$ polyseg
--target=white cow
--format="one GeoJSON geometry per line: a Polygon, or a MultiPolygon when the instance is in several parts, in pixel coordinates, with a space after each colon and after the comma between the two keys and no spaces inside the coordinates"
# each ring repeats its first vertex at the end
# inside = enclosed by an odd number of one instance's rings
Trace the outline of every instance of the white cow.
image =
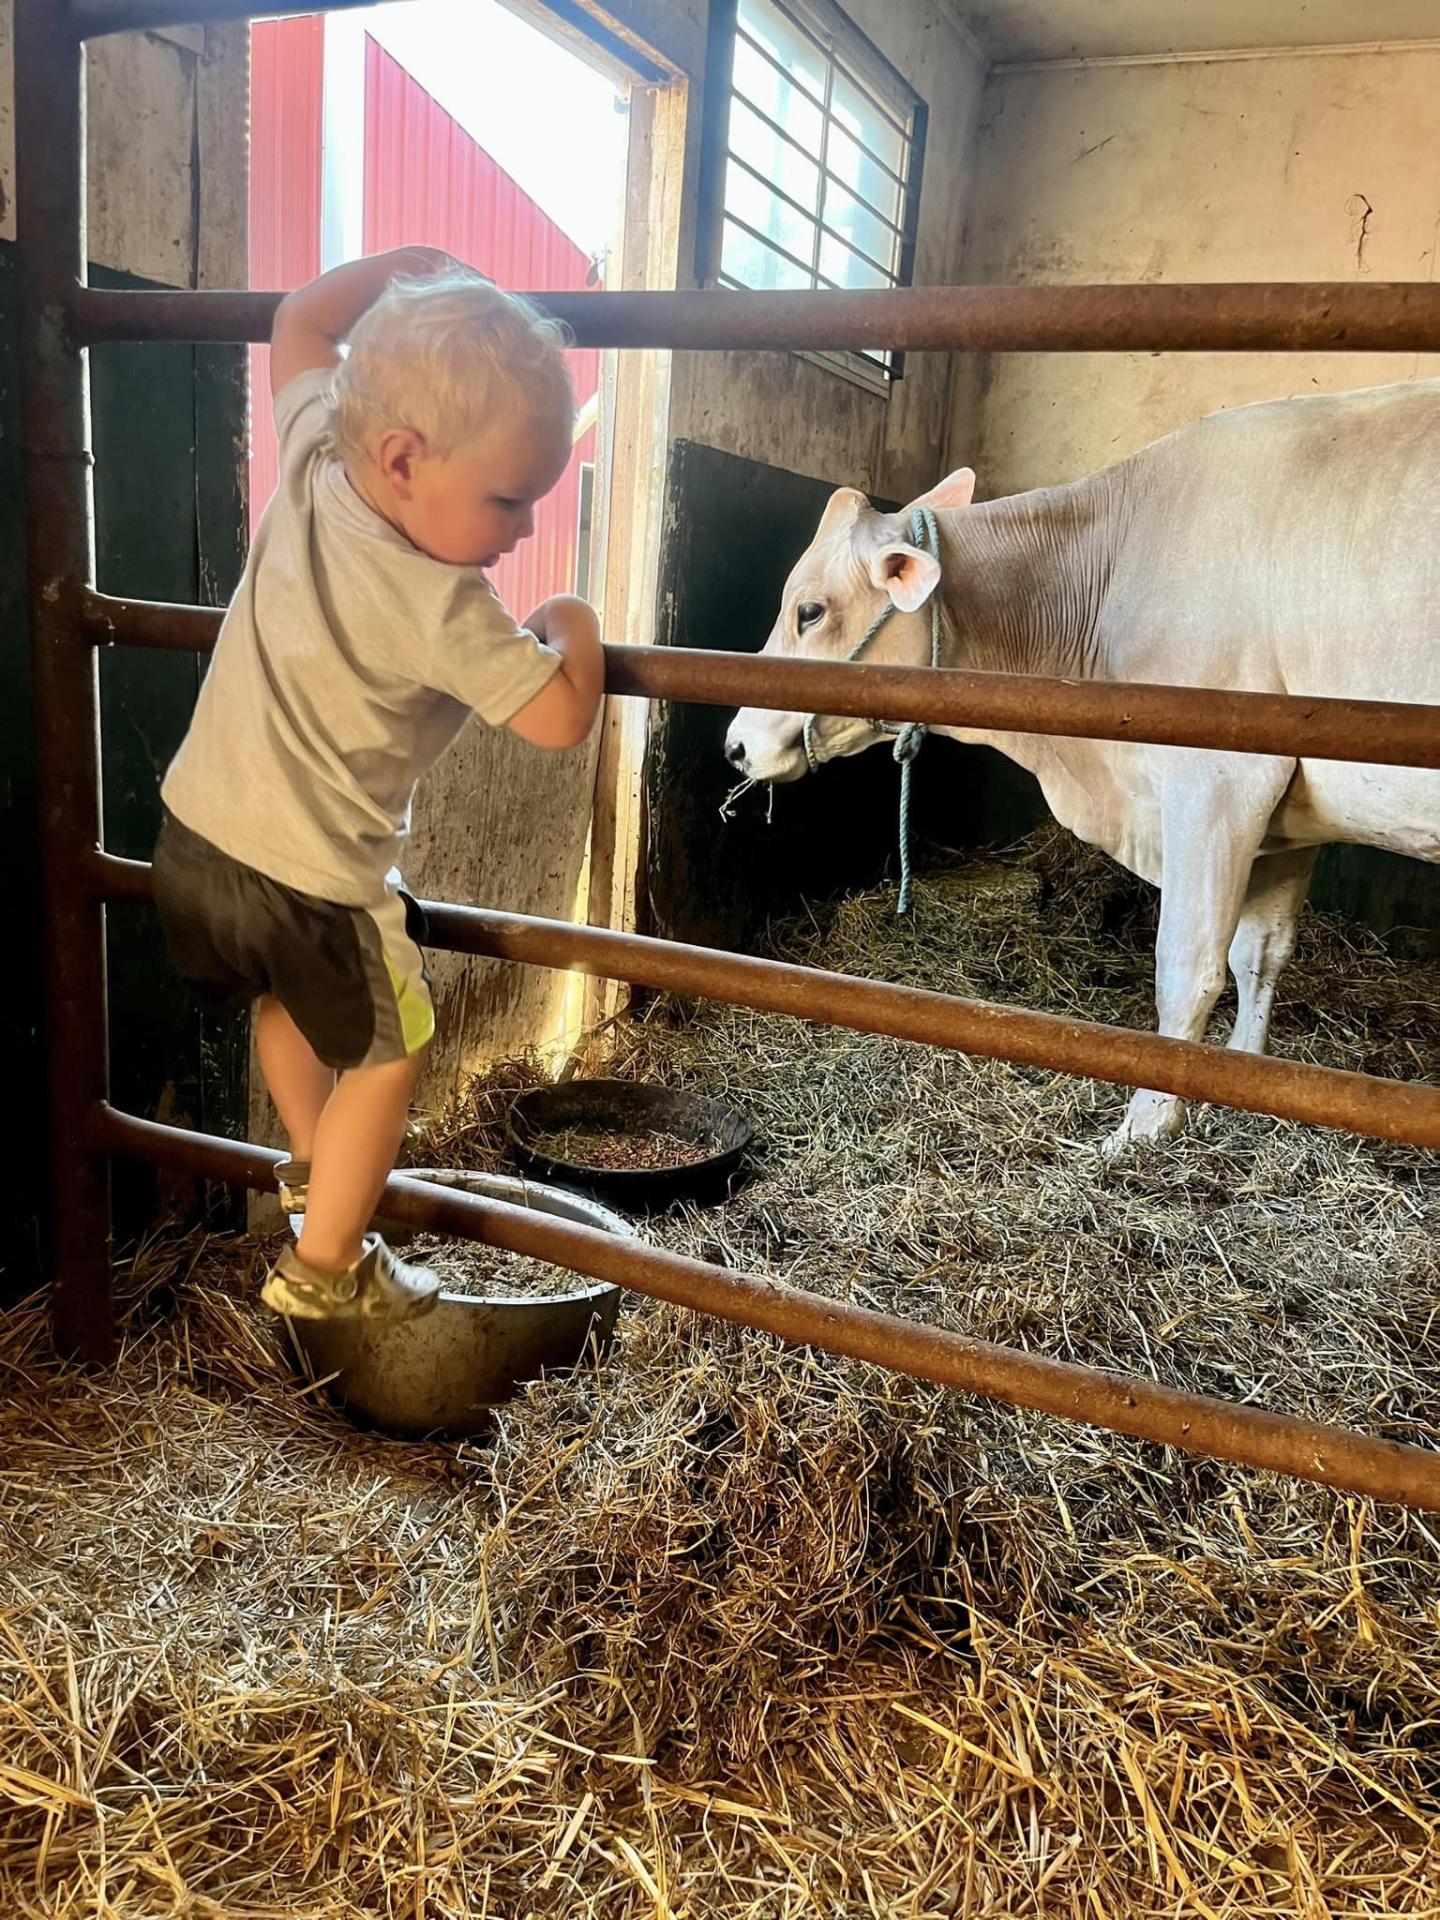
{"type": "MultiPolygon", "coordinates": [[[[890,597],[898,610],[864,655],[877,663],[928,664],[931,591],[942,592],[942,665],[1032,674],[1431,703],[1440,702],[1440,381],[1248,406],[1187,426],[1107,471],[1072,484],[973,505],[974,473],[962,468],[924,498],[937,512],[941,564],[908,542],[909,517],[882,517],[854,490],[837,491],[790,579],[765,653],[846,659],[890,597]]],[[[1440,771],[943,728],[952,738],[994,746],[1034,773],[1057,820],[1163,890],[1155,978],[1160,1032],[1200,1041],[1230,965],[1240,996],[1231,1047],[1264,1052],[1277,979],[1293,948],[1297,921],[1320,846],[1342,840],[1440,861],[1440,771]]],[[[727,733],[727,757],[749,778],[788,782],[806,773],[802,714],[742,709],[727,733]]],[[[1166,1093],[1138,1091],[1109,1149],[1172,1136],[1185,1125],[1184,1102],[1166,1093]]],[[[864,720],[826,717],[811,728],[816,761],[854,755],[884,737],[864,720]]]]}

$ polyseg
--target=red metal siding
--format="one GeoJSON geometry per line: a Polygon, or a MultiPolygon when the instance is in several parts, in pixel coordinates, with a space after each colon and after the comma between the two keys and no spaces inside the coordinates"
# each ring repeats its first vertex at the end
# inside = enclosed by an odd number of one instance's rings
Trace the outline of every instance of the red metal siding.
{"type": "MultiPolygon", "coordinates": [[[[367,35],[364,245],[367,254],[406,244],[433,244],[476,267],[504,287],[539,291],[584,289],[591,264],[584,254],[389,53],[367,35]]],[[[535,535],[493,571],[496,589],[519,619],[552,593],[572,590],[575,584],[580,465],[594,459],[594,430],[583,437],[560,484],[537,509],[535,535]]],[[[568,355],[579,404],[596,394],[600,355],[592,349],[568,355]]]]}
{"type": "MultiPolygon", "coordinates": [[[[251,133],[249,193],[249,283],[252,288],[289,290],[313,278],[320,269],[324,16],[317,14],[255,23],[251,29],[251,133]]],[[[251,413],[250,503],[252,528],[277,484],[277,451],[270,403],[268,347],[254,347],[250,353],[251,413]]]]}

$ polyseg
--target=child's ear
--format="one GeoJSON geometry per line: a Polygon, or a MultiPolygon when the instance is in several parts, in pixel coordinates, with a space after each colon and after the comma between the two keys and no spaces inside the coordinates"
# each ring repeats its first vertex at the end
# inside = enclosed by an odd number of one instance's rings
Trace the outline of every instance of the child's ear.
{"type": "Polygon", "coordinates": [[[399,498],[409,499],[413,491],[415,463],[424,450],[424,438],[413,429],[397,428],[388,431],[382,436],[376,451],[376,462],[389,485],[399,498]]]}

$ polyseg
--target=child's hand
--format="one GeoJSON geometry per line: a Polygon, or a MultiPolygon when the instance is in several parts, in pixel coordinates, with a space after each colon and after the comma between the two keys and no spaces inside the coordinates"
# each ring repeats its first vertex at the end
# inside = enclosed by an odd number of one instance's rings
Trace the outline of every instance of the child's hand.
{"type": "Polygon", "coordinates": [[[550,643],[549,626],[553,615],[563,627],[586,625],[586,616],[598,641],[600,631],[598,615],[594,608],[577,596],[569,595],[556,595],[541,603],[522,624],[544,642],[550,643]]]}
{"type": "Polygon", "coordinates": [[[398,276],[420,278],[466,270],[441,248],[413,246],[345,263],[288,295],[276,309],[271,336],[271,391],[277,397],[287,383],[301,372],[338,366],[340,343],[363,314],[382,296],[391,280],[398,276]]]}
{"type": "Polygon", "coordinates": [[[392,274],[416,278],[439,277],[452,273],[476,273],[477,277],[493,284],[486,275],[480,274],[443,250],[429,246],[417,245],[406,247],[393,257],[396,263],[392,269],[392,274]]]}
{"type": "Polygon", "coordinates": [[[548,684],[509,721],[511,729],[534,744],[557,750],[578,746],[588,738],[604,694],[605,661],[598,617],[592,607],[573,595],[554,596],[534,610],[524,625],[560,657],[561,667],[548,684]]]}

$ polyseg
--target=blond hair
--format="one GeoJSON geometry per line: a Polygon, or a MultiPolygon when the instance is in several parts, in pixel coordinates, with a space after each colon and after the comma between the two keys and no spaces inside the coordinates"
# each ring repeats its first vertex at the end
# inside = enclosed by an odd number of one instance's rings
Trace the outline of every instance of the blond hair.
{"type": "Polygon", "coordinates": [[[506,292],[475,273],[457,272],[433,278],[396,278],[350,332],[348,353],[337,370],[334,388],[332,430],[337,451],[343,456],[364,459],[376,434],[401,426],[421,433],[429,449],[445,458],[504,415],[537,414],[547,419],[574,415],[574,394],[562,353],[569,339],[565,329],[522,298],[506,292]]]}

